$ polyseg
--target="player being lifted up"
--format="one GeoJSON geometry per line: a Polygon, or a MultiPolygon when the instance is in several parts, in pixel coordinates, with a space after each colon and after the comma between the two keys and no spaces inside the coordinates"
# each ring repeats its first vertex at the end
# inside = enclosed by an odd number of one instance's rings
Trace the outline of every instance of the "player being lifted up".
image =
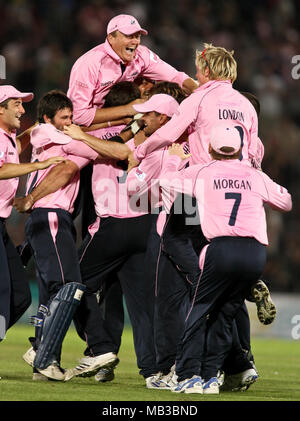
{"type": "Polygon", "coordinates": [[[92,123],[100,123],[114,120],[128,116],[132,116],[136,113],[131,104],[105,109],[103,107],[105,97],[113,85],[121,81],[133,81],[140,76],[154,81],[161,80],[176,82],[185,89],[188,94],[198,87],[197,83],[186,74],[178,71],[162,60],[145,46],[141,45],[141,35],[147,35],[147,31],[140,26],[136,18],[129,15],[118,15],[111,19],[107,27],[107,40],[86,53],[75,62],[71,71],[68,94],[74,105],[74,123],[89,127],[92,123]]]}

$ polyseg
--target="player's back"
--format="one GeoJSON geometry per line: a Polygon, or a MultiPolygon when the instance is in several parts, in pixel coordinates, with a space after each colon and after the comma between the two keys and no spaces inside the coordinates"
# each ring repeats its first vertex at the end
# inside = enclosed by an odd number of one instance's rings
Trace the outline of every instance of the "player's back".
{"type": "Polygon", "coordinates": [[[204,235],[209,239],[221,236],[230,236],[253,237],[263,244],[268,244],[264,203],[268,201],[268,192],[264,176],[262,172],[253,168],[246,162],[242,162],[238,160],[213,161],[213,162],[204,167],[197,166],[199,169],[195,182],[194,192],[198,203],[201,224],[204,235]]]}
{"type": "Polygon", "coordinates": [[[253,106],[246,98],[233,88],[230,81],[212,81],[204,88],[200,88],[191,95],[191,99],[198,108],[195,120],[190,127],[190,145],[193,163],[205,163],[211,160],[208,150],[211,128],[217,125],[224,124],[228,124],[237,128],[241,138],[242,154],[241,158],[248,159],[248,153],[252,139],[256,139],[257,135],[257,116],[253,106]]]}

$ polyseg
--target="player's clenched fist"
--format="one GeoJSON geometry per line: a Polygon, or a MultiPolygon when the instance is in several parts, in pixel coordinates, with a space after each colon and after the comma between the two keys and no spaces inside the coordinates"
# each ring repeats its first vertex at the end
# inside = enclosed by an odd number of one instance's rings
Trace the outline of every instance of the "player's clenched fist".
{"type": "Polygon", "coordinates": [[[69,125],[71,126],[64,126],[64,133],[74,139],[77,140],[81,141],[85,139],[85,134],[81,129],[80,127],[74,124],[69,125]]]}

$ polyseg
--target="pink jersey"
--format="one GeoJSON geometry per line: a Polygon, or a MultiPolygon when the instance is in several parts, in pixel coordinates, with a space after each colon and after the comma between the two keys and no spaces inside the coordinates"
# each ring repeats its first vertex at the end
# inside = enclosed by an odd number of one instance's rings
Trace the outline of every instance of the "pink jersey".
{"type": "Polygon", "coordinates": [[[188,127],[189,129],[189,143],[192,156],[191,159],[191,164],[204,164],[210,162],[211,158],[208,151],[208,147],[210,142],[210,135],[212,127],[223,123],[232,126],[236,126],[240,133],[243,159],[256,158],[258,148],[257,144],[258,140],[257,133],[258,128],[257,115],[255,110],[249,100],[233,88],[229,80],[222,81],[212,80],[201,86],[182,102],[170,121],[158,130],[145,142],[138,147],[134,155],[138,161],[142,160],[147,155],[159,147],[168,145],[176,141],[188,127]]]}
{"type": "MultiPolygon", "coordinates": [[[[18,186],[19,182],[19,177],[13,178],[0,180],[0,218],[8,218],[10,215],[12,210],[12,206],[18,186]]],[[[8,163],[19,164],[19,156],[16,143],[16,137],[15,133],[10,134],[10,135],[0,128],[0,168],[3,164],[8,163]]]]}
{"type": "MultiPolygon", "coordinates": [[[[127,176],[127,169],[121,169],[116,160],[103,160],[99,159],[94,162],[92,180],[92,189],[95,205],[96,214],[101,217],[130,218],[140,216],[148,213],[148,207],[138,201],[130,200],[127,194],[126,182],[127,176]]],[[[135,148],[134,139],[132,139],[126,144],[132,151],[135,148]]]]}
{"type": "MultiPolygon", "coordinates": [[[[128,174],[126,182],[128,195],[131,197],[135,196],[140,197],[147,196],[151,204],[151,208],[152,210],[161,206],[162,205],[159,190],[159,178],[165,162],[168,158],[168,147],[164,147],[151,153],[144,158],[138,167],[132,169],[128,174]]],[[[187,163],[186,159],[181,165],[182,169],[187,163]]],[[[182,146],[186,147],[187,143],[182,146]]]]}
{"type": "Polygon", "coordinates": [[[120,58],[111,47],[107,40],[104,43],[97,46],[80,57],[75,63],[72,68],[70,77],[68,95],[73,102],[74,110],[74,122],[81,125],[88,126],[92,123],[97,109],[103,106],[105,97],[113,85],[121,81],[134,81],[139,75],[154,80],[162,80],[176,82],[181,86],[189,76],[183,72],[179,72],[160,58],[146,47],[141,45],[137,48],[134,60],[127,64],[123,71],[121,65],[125,66],[120,58]]]}
{"type": "MultiPolygon", "coordinates": [[[[161,237],[166,219],[166,213],[162,206],[161,193],[160,191],[159,178],[166,162],[168,159],[168,146],[151,153],[145,157],[137,168],[133,168],[129,173],[126,180],[128,197],[135,198],[141,197],[141,200],[145,207],[145,202],[149,200],[151,212],[155,212],[159,210],[159,214],[156,225],[157,232],[161,237]]],[[[181,164],[178,169],[180,170],[186,166],[188,162],[188,159],[180,162],[181,164]]],[[[189,148],[188,143],[184,142],[182,145],[186,153],[189,153],[189,148]]]]}
{"type": "Polygon", "coordinates": [[[162,175],[161,184],[163,191],[163,198],[165,206],[169,206],[170,191],[182,192],[196,197],[200,218],[202,230],[208,241],[215,237],[228,236],[253,237],[263,244],[268,245],[265,210],[264,203],[268,203],[273,209],[285,211],[291,210],[292,206],[291,196],[286,189],[272,181],[265,173],[252,167],[248,161],[231,160],[213,161],[205,165],[195,165],[176,173],[181,158],[171,155],[162,175]]]}
{"type": "MultiPolygon", "coordinates": [[[[74,140],[60,131],[50,124],[40,124],[33,129],[31,136],[31,142],[33,147],[32,154],[32,161],[42,161],[54,156],[61,156],[72,161],[78,166],[79,170],[87,164],[92,160],[98,157],[97,153],[83,143],[74,140]]],[[[80,173],[78,171],[73,178],[67,185],[53,193],[46,196],[37,201],[32,208],[61,208],[71,213],[74,208],[74,202],[78,194],[80,178],[80,173]]],[[[29,175],[27,183],[27,195],[46,177],[52,166],[44,170],[39,170],[29,175]]]]}

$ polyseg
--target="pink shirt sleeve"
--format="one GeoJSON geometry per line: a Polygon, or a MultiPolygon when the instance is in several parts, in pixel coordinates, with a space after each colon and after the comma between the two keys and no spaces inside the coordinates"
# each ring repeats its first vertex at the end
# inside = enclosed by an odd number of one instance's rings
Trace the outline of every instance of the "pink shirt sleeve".
{"type": "Polygon", "coordinates": [[[170,155],[164,163],[164,166],[160,176],[160,184],[162,191],[162,199],[165,210],[169,212],[172,205],[178,193],[184,193],[191,196],[193,195],[194,185],[193,181],[195,178],[195,173],[199,171],[197,166],[192,166],[186,169],[179,170],[182,166],[182,159],[175,155],[170,155]]]}
{"type": "Polygon", "coordinates": [[[161,170],[162,164],[163,151],[158,151],[148,155],[140,164],[137,168],[132,169],[128,174],[126,182],[128,195],[131,196],[134,194],[142,195],[144,193],[149,189],[151,180],[154,180],[158,178],[161,170]]]}
{"type": "Polygon", "coordinates": [[[251,151],[249,151],[249,156],[251,163],[254,168],[261,168],[262,161],[264,156],[264,146],[260,138],[258,136],[255,143],[255,147],[252,145],[251,151]]]}
{"type": "Polygon", "coordinates": [[[144,157],[158,148],[169,145],[177,140],[181,136],[191,123],[195,121],[197,117],[198,111],[198,103],[195,104],[193,94],[192,94],[182,102],[179,107],[177,111],[169,121],[146,140],[145,142],[138,146],[134,153],[134,157],[137,161],[141,161],[144,157]]]}
{"type": "Polygon", "coordinates": [[[87,126],[91,125],[94,119],[97,107],[93,105],[94,92],[97,84],[99,70],[96,61],[93,56],[88,56],[83,59],[81,57],[74,65],[71,71],[68,93],[67,92],[68,97],[72,100],[74,109],[73,114],[73,119],[76,124],[87,126]]]}
{"type": "Polygon", "coordinates": [[[145,65],[146,66],[142,73],[143,76],[148,78],[152,80],[163,80],[178,83],[182,87],[183,83],[186,79],[190,78],[186,73],[177,71],[174,67],[165,62],[158,56],[146,47],[141,45],[140,49],[145,65]]]}
{"type": "Polygon", "coordinates": [[[287,189],[276,183],[272,179],[262,172],[258,172],[263,179],[266,190],[264,200],[273,210],[290,211],[292,208],[292,201],[291,196],[287,190],[287,189]]]}
{"type": "Polygon", "coordinates": [[[83,168],[86,165],[92,160],[92,161],[98,158],[98,153],[91,148],[87,145],[82,142],[76,140],[72,140],[69,144],[63,146],[63,150],[70,156],[67,157],[78,165],[79,169],[83,168]]]}

